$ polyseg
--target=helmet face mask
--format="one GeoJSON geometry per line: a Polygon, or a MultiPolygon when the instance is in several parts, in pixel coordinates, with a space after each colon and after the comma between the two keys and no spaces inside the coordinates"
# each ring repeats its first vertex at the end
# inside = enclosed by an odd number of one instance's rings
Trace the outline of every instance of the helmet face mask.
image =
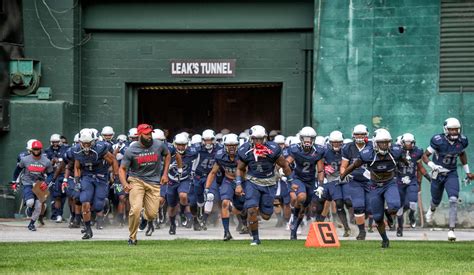
{"type": "Polygon", "coordinates": [[[313,146],[315,141],[315,137],[307,136],[300,136],[301,144],[304,150],[309,151],[313,146]]]}
{"type": "Polygon", "coordinates": [[[206,150],[211,150],[213,149],[216,142],[215,139],[203,139],[202,142],[206,150]]]}
{"type": "Polygon", "coordinates": [[[373,142],[373,146],[376,152],[377,153],[381,155],[385,155],[389,153],[390,148],[392,139],[390,133],[385,129],[379,129],[374,132],[373,142]]]}
{"type": "Polygon", "coordinates": [[[446,136],[450,141],[454,141],[458,139],[461,134],[461,124],[458,119],[454,118],[449,118],[445,120],[443,130],[444,128],[444,133],[446,136]]]}
{"type": "Polygon", "coordinates": [[[343,144],[343,142],[341,141],[332,141],[328,142],[330,143],[332,149],[336,152],[340,151],[343,144]]]}
{"type": "Polygon", "coordinates": [[[80,145],[83,151],[87,154],[90,152],[92,146],[93,146],[92,142],[84,142],[80,141],[80,145]]]}

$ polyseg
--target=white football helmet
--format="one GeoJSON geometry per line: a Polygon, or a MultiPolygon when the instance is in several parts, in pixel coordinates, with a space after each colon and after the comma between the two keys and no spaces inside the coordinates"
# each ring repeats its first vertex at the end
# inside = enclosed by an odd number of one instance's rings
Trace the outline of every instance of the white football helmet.
{"type": "Polygon", "coordinates": [[[337,152],[338,151],[341,149],[344,138],[342,132],[335,130],[337,131],[332,131],[329,136],[329,143],[333,150],[337,152]]]}
{"type": "Polygon", "coordinates": [[[59,134],[52,134],[50,138],[50,143],[52,144],[54,142],[59,142],[61,141],[60,136],[59,134]]]}
{"type": "Polygon", "coordinates": [[[127,137],[125,135],[121,134],[117,137],[117,142],[120,143],[125,143],[127,141],[127,137]]]}
{"type": "Polygon", "coordinates": [[[188,137],[184,133],[180,133],[175,136],[174,145],[179,154],[183,154],[185,151],[188,145],[189,139],[188,141],[188,137]],[[184,149],[183,150],[179,150],[177,146],[178,145],[185,145],[184,149]]]}
{"type": "Polygon", "coordinates": [[[461,134],[461,124],[459,120],[455,118],[449,118],[445,120],[443,129],[444,131],[444,133],[448,139],[453,141],[458,139],[460,134],[461,134]],[[450,129],[457,129],[457,134],[450,134],[449,128],[450,129]]]}
{"type": "Polygon", "coordinates": [[[95,141],[99,140],[99,132],[98,130],[94,128],[90,128],[91,132],[92,130],[93,136],[95,141]]]}
{"type": "Polygon", "coordinates": [[[366,143],[368,140],[368,133],[369,135],[368,129],[365,125],[361,124],[357,125],[353,128],[352,137],[355,142],[360,144],[361,143],[366,143]],[[357,138],[355,137],[356,133],[358,135],[364,135],[364,137],[362,138],[357,138]]]}
{"type": "Polygon", "coordinates": [[[326,142],[326,137],[322,136],[316,136],[314,143],[315,144],[321,146],[325,146],[326,142]]]}
{"type": "Polygon", "coordinates": [[[290,147],[293,144],[301,144],[301,140],[298,137],[294,136],[290,136],[289,138],[289,142],[288,143],[290,147]]]}
{"type": "MultiPolygon", "coordinates": [[[[307,126],[308,127],[303,127],[299,132],[299,138],[304,149],[306,150],[310,150],[314,144],[316,139],[317,135],[316,131],[311,127],[307,126]]],[[[325,138],[323,137],[322,137],[323,139],[325,138]]],[[[323,143],[324,145],[324,140],[323,143]]]]}
{"type": "Polygon", "coordinates": [[[93,145],[96,139],[96,137],[93,130],[88,128],[85,128],[81,130],[79,134],[79,142],[81,147],[84,152],[88,153],[93,145]],[[88,146],[85,145],[88,144],[88,146]]]}
{"type": "Polygon", "coordinates": [[[401,143],[402,145],[406,143],[412,143],[414,145],[416,142],[414,135],[410,133],[406,133],[401,136],[401,143]]]}
{"type": "Polygon", "coordinates": [[[132,139],[138,138],[137,129],[138,128],[132,128],[131,129],[130,128],[128,132],[128,136],[131,140],[132,139]]]}
{"type": "MultiPolygon", "coordinates": [[[[205,130],[204,130],[202,134],[202,141],[204,145],[204,147],[208,150],[212,150],[216,142],[216,136],[213,130],[209,129],[205,130]],[[211,143],[206,143],[206,141],[209,141],[210,139],[211,143]]],[[[221,136],[223,135],[219,133],[221,136]]]]}
{"type": "Polygon", "coordinates": [[[202,136],[200,134],[197,134],[193,135],[191,139],[191,143],[192,145],[197,144],[201,144],[202,142],[202,136]]]}
{"type": "Polygon", "coordinates": [[[36,142],[36,139],[31,139],[27,141],[26,149],[27,151],[31,151],[32,149],[32,145],[35,140],[36,142]]]}
{"type": "Polygon", "coordinates": [[[373,146],[376,152],[380,154],[384,155],[388,153],[390,148],[392,139],[390,133],[385,129],[377,129],[374,133],[373,142],[373,146]],[[382,143],[387,143],[386,145],[382,143]]]}
{"type": "Polygon", "coordinates": [[[241,145],[246,142],[248,141],[249,137],[249,135],[245,132],[241,132],[239,135],[239,145],[241,145]]]}
{"type": "Polygon", "coordinates": [[[239,140],[237,135],[232,133],[231,133],[229,134],[228,134],[223,137],[223,141],[225,148],[226,152],[230,154],[230,155],[234,155],[237,151],[237,147],[239,144],[239,140]]]}
{"type": "Polygon", "coordinates": [[[76,133],[74,137],[73,142],[77,144],[79,141],[79,133],[76,133]]]}
{"type": "Polygon", "coordinates": [[[104,140],[109,141],[111,141],[113,138],[115,133],[114,132],[113,128],[110,126],[104,126],[101,132],[101,136],[102,136],[104,140]]]}
{"type": "Polygon", "coordinates": [[[224,135],[224,136],[230,133],[230,130],[226,128],[222,129],[220,133],[224,135]]]}
{"type": "Polygon", "coordinates": [[[352,142],[353,140],[349,138],[347,138],[343,140],[343,144],[347,144],[352,142]]]}
{"type": "Polygon", "coordinates": [[[282,135],[276,135],[274,139],[274,142],[278,144],[284,144],[285,142],[285,137],[282,135]]]}
{"type": "Polygon", "coordinates": [[[264,127],[259,125],[255,125],[250,128],[249,134],[250,138],[266,138],[267,136],[267,135],[266,131],[264,127]]]}
{"type": "Polygon", "coordinates": [[[166,139],[164,133],[161,129],[154,129],[152,133],[152,138],[155,139],[162,141],[164,141],[166,139]]]}

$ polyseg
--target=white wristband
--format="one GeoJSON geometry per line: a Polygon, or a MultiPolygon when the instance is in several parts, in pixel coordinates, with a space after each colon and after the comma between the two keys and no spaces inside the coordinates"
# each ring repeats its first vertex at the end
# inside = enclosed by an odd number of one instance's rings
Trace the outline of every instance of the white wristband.
{"type": "Polygon", "coordinates": [[[470,165],[467,164],[463,165],[463,168],[466,174],[469,174],[470,173],[469,166],[470,165]]]}

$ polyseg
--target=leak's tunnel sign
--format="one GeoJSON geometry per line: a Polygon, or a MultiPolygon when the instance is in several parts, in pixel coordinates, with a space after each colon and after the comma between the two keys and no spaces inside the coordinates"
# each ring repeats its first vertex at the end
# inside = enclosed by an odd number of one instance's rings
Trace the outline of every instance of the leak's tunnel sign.
{"type": "Polygon", "coordinates": [[[170,62],[170,72],[172,76],[179,77],[235,77],[235,69],[236,59],[207,59],[191,60],[171,59],[170,62]]]}

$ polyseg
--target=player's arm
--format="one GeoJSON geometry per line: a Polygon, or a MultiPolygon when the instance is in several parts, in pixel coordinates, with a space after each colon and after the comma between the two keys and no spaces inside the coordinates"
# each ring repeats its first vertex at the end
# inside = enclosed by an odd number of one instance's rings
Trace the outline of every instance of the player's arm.
{"type": "Polygon", "coordinates": [[[75,160],[74,163],[74,176],[76,183],[80,181],[79,180],[81,176],[81,167],[80,162],[79,160],[75,160]]]}
{"type": "Polygon", "coordinates": [[[358,168],[362,166],[363,165],[363,161],[361,159],[357,159],[345,169],[342,169],[342,162],[341,165],[341,169],[340,178],[343,179],[353,171],[358,168]]]}
{"type": "Polygon", "coordinates": [[[214,180],[219,170],[219,165],[216,163],[215,162],[206,180],[205,187],[205,189],[209,189],[211,187],[212,183],[214,180]]]}
{"type": "Polygon", "coordinates": [[[286,160],[288,164],[289,165],[294,162],[294,158],[290,155],[286,157],[286,160]]]}
{"type": "Polygon", "coordinates": [[[340,174],[341,174],[346,170],[349,165],[349,160],[343,158],[341,161],[340,170],[340,174]]]}
{"type": "Polygon", "coordinates": [[[459,157],[464,170],[466,174],[469,179],[470,180],[474,180],[474,174],[471,173],[469,169],[467,155],[465,151],[463,151],[460,155],[459,157]]]}
{"type": "Polygon", "coordinates": [[[161,181],[162,184],[167,184],[169,181],[168,174],[169,168],[171,161],[171,154],[168,152],[165,157],[164,160],[163,171],[161,181]]]}
{"type": "Polygon", "coordinates": [[[235,191],[236,195],[240,196],[244,194],[243,191],[243,189],[241,185],[243,181],[243,177],[245,176],[246,172],[247,164],[244,162],[240,160],[238,160],[236,172],[236,180],[235,178],[236,187],[235,191]]]}
{"type": "Polygon", "coordinates": [[[324,169],[324,159],[320,159],[319,161],[318,159],[316,166],[317,164],[317,176],[318,182],[320,185],[323,184],[325,176],[324,169]]]}
{"type": "Polygon", "coordinates": [[[290,182],[291,180],[289,179],[292,172],[286,159],[281,155],[277,158],[276,163],[277,165],[283,169],[284,176],[285,175],[288,179],[290,182]]]}
{"type": "Polygon", "coordinates": [[[111,152],[107,152],[104,156],[104,158],[107,162],[108,164],[112,166],[114,176],[117,177],[118,175],[118,162],[115,157],[111,152]]]}

